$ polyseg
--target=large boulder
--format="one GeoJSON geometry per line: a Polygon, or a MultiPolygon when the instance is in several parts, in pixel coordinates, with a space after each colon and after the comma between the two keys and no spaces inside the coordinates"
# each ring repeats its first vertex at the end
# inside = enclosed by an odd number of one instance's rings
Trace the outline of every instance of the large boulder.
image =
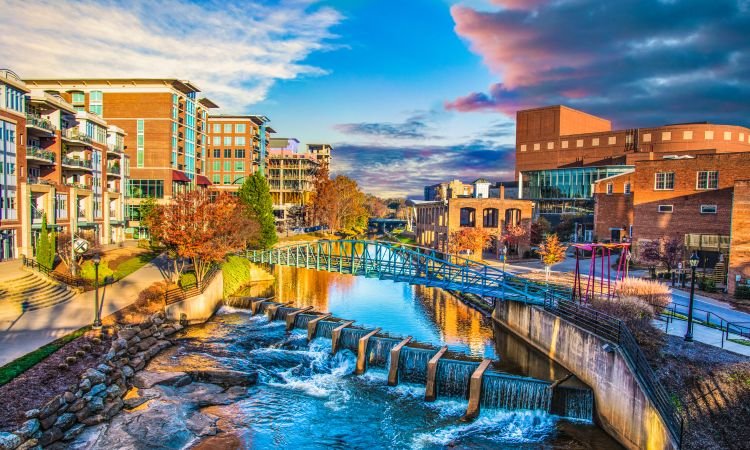
{"type": "Polygon", "coordinates": [[[4,432],[0,432],[0,450],[13,450],[21,444],[21,438],[13,433],[4,432]]]}
{"type": "Polygon", "coordinates": [[[141,389],[149,389],[156,385],[183,386],[190,383],[191,379],[185,372],[160,372],[142,371],[134,375],[133,382],[134,386],[141,389]]]}
{"type": "Polygon", "coordinates": [[[193,380],[220,385],[224,387],[239,386],[251,386],[257,384],[258,372],[245,372],[227,369],[202,369],[200,370],[190,370],[186,372],[193,378],[193,380]]]}

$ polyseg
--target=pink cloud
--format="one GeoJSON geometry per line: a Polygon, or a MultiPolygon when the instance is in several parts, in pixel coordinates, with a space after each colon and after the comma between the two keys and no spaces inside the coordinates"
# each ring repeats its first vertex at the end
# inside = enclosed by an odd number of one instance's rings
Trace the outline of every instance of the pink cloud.
{"type": "Polygon", "coordinates": [[[548,2],[548,0],[492,0],[491,3],[499,5],[507,9],[520,10],[531,10],[535,8],[548,2]]]}

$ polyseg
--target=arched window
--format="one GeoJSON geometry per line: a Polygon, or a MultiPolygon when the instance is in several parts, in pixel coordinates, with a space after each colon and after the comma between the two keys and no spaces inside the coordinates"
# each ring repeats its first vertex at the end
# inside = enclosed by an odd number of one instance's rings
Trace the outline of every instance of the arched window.
{"type": "Polygon", "coordinates": [[[483,227],[488,228],[497,228],[498,224],[499,214],[498,209],[494,208],[488,208],[483,210],[483,227]]]}
{"type": "Polygon", "coordinates": [[[475,208],[461,208],[460,213],[460,227],[475,227],[475,208]]]}

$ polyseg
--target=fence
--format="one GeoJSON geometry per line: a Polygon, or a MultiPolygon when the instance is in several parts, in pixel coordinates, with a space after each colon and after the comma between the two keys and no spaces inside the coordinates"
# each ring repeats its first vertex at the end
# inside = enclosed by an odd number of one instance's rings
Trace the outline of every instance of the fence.
{"type": "Polygon", "coordinates": [[[23,256],[23,265],[39,272],[47,276],[65,284],[74,287],[85,288],[93,286],[81,277],[75,277],[59,273],[54,271],[50,268],[44,266],[37,262],[36,260],[23,256]]]}
{"type": "Polygon", "coordinates": [[[570,300],[563,300],[552,295],[545,296],[544,309],[593,333],[616,344],[620,347],[622,354],[629,363],[649,398],[660,413],[668,428],[680,447],[684,428],[684,417],[678,412],[669,395],[656,376],[632,333],[622,321],[570,300]]]}
{"type": "MultiPolygon", "coordinates": [[[[719,330],[722,334],[721,346],[724,347],[724,341],[730,339],[730,334],[738,335],[741,338],[750,339],[750,322],[731,322],[725,319],[714,312],[694,307],[692,316],[694,323],[719,330]]],[[[665,322],[665,332],[668,332],[669,324],[676,320],[686,321],[688,317],[689,306],[679,303],[673,302],[659,312],[659,318],[665,322]]]]}
{"type": "Polygon", "coordinates": [[[214,265],[210,268],[203,278],[202,282],[199,284],[197,283],[186,286],[173,287],[167,290],[165,294],[165,303],[168,305],[202,294],[206,288],[213,280],[219,270],[219,266],[214,265]]]}

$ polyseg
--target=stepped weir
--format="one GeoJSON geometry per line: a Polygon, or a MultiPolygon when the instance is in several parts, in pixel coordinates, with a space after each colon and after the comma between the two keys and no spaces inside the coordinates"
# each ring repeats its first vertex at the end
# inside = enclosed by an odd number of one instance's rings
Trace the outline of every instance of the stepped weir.
{"type": "Polygon", "coordinates": [[[439,398],[466,399],[469,403],[463,420],[471,420],[477,417],[481,408],[500,409],[542,410],[565,418],[592,421],[594,404],[593,393],[587,388],[564,385],[567,378],[553,382],[496,371],[491,368],[492,360],[476,358],[448,351],[447,347],[439,348],[413,341],[410,337],[394,337],[381,332],[380,328],[367,329],[356,326],[354,322],[334,317],[330,314],[312,311],[312,307],[300,308],[289,307],[290,303],[275,302],[270,298],[246,298],[242,306],[248,306],[254,315],[266,315],[269,320],[286,321],[286,330],[299,329],[307,330],[308,341],[318,338],[332,339],[331,353],[347,349],[357,355],[356,374],[361,375],[369,369],[382,369],[388,372],[388,385],[393,386],[403,382],[425,385],[425,401],[433,401],[439,398]]]}

